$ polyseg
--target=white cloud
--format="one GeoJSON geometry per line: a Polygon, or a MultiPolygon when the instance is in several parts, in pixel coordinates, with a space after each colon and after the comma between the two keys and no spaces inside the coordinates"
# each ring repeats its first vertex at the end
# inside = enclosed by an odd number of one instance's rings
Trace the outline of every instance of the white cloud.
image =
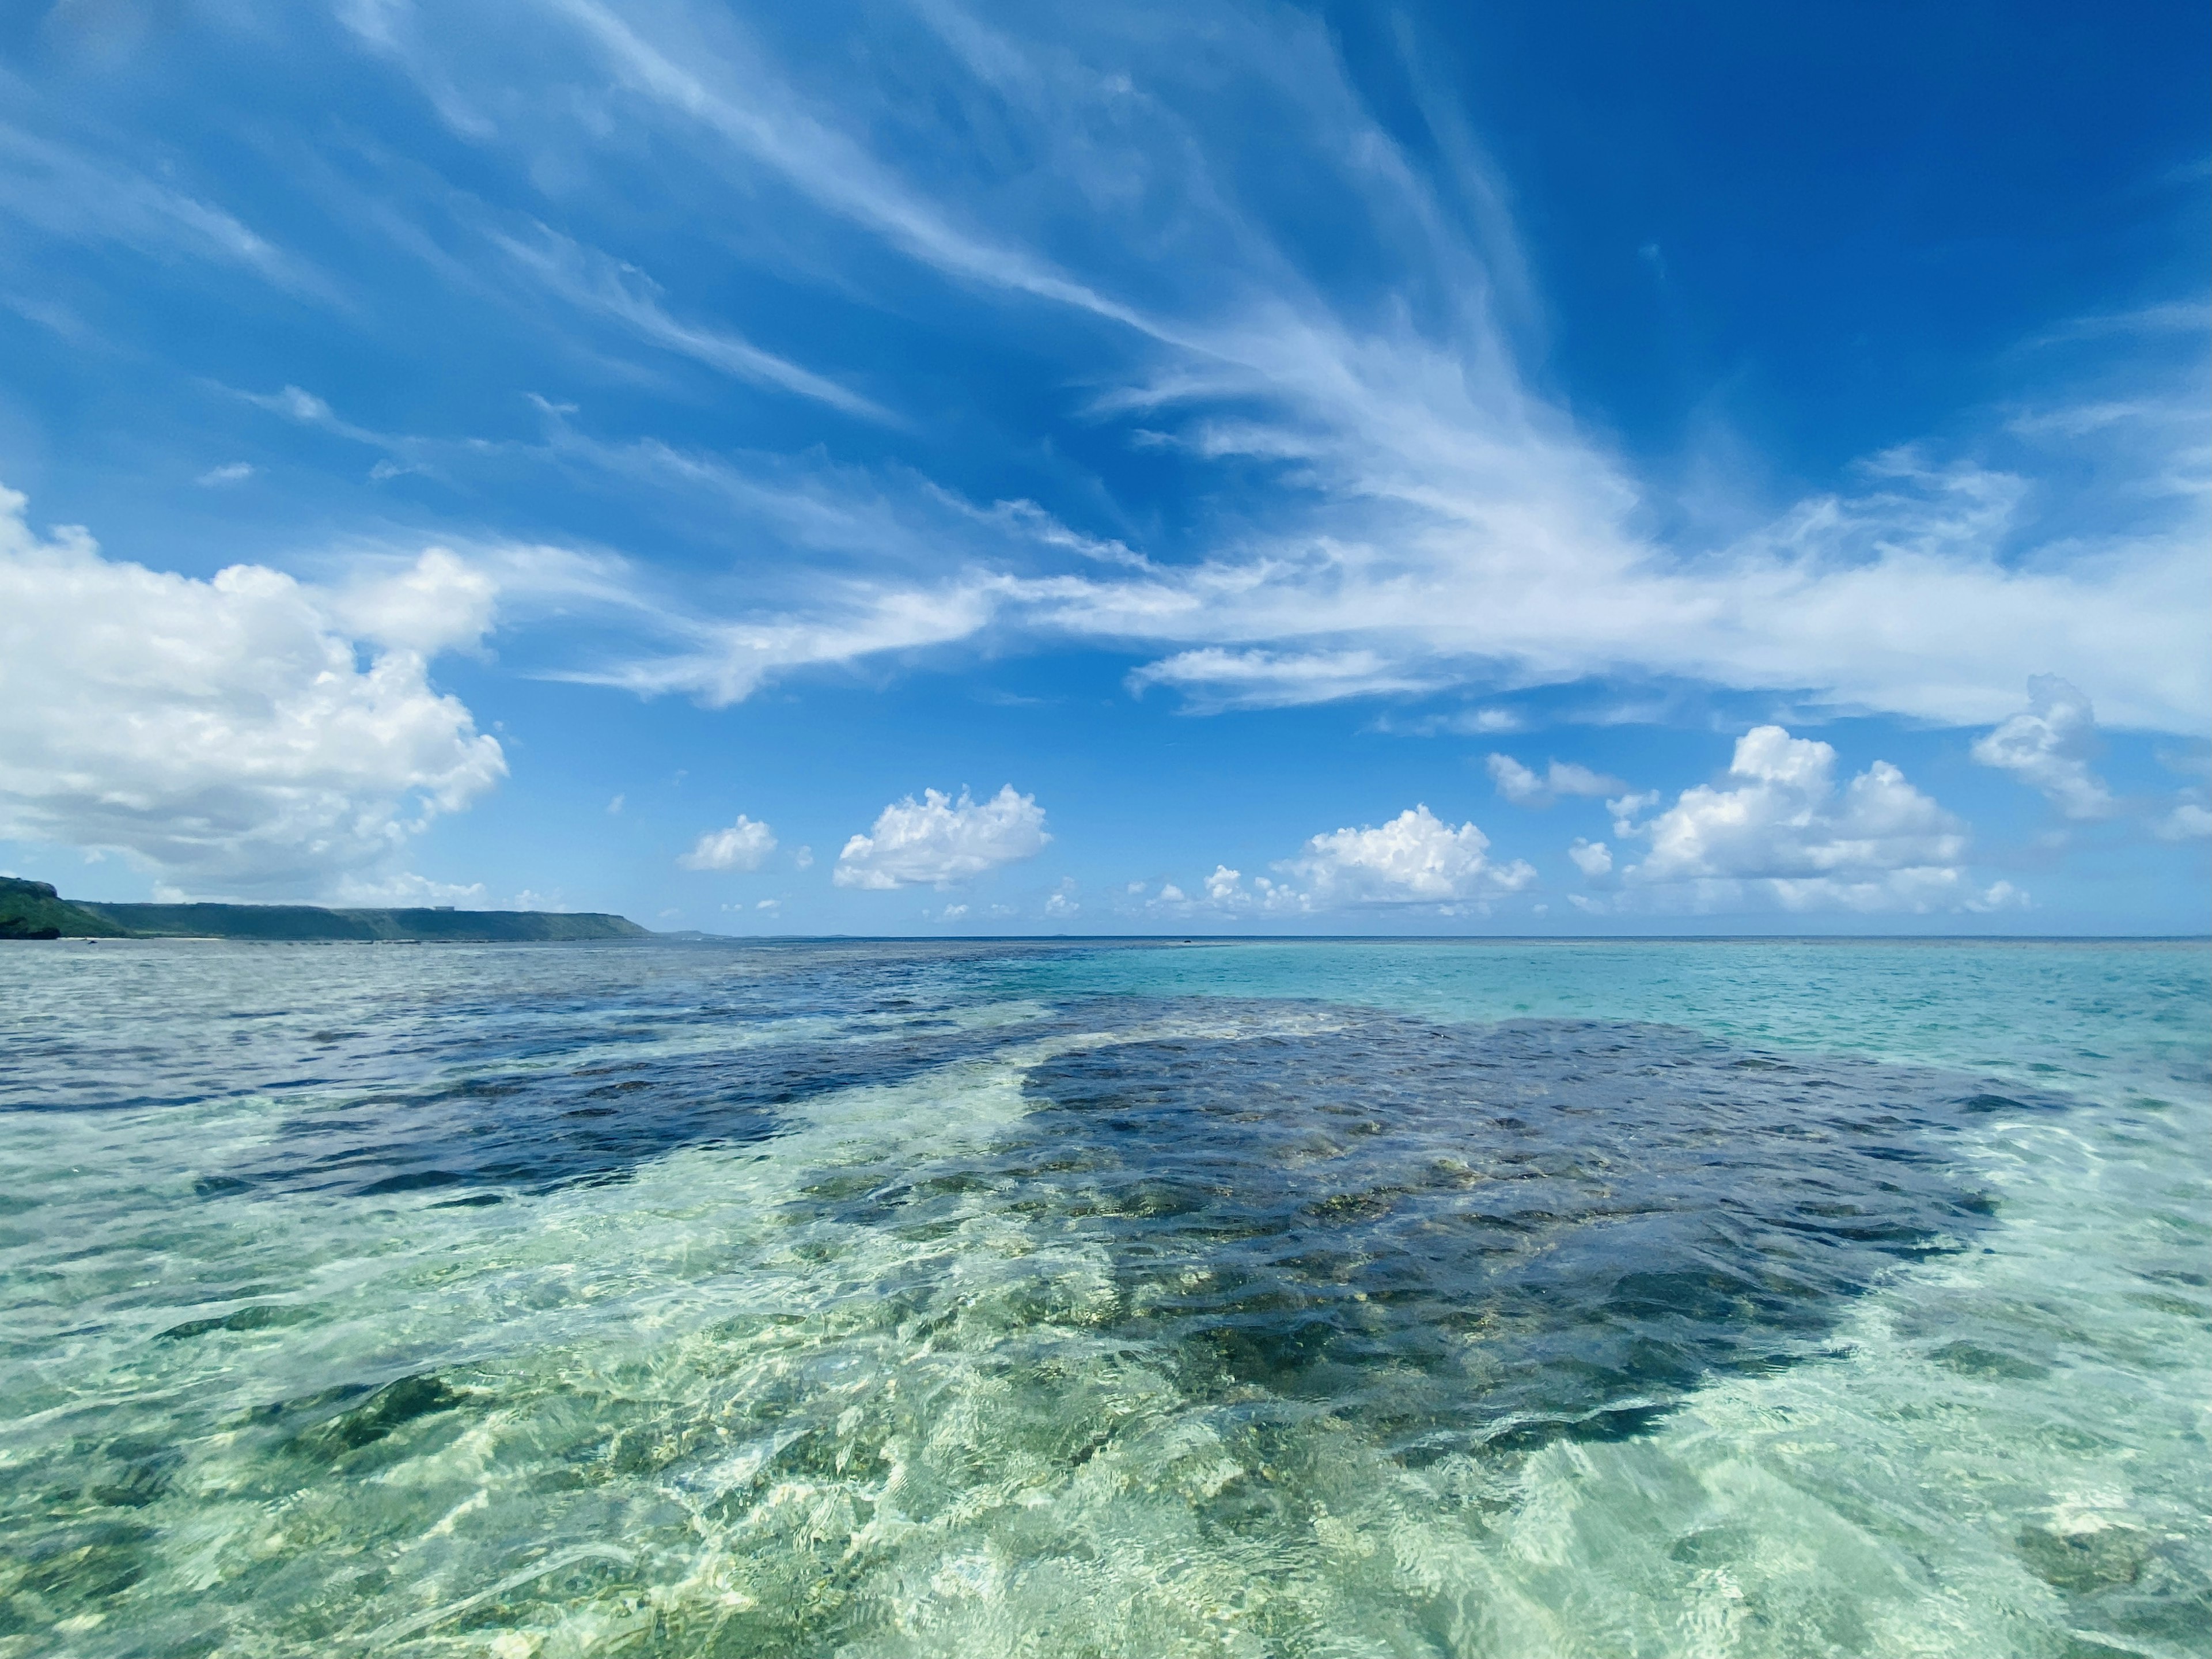
{"type": "Polygon", "coordinates": [[[1594,842],[1577,837],[1568,848],[1569,858],[1587,879],[1595,880],[1607,875],[1613,868],[1613,855],[1607,844],[1601,842],[1594,842]]]}
{"type": "Polygon", "coordinates": [[[610,317],[652,343],[740,379],[781,388],[868,419],[888,422],[892,417],[878,404],[731,331],[677,319],[661,304],[659,286],[641,270],[539,225],[535,242],[491,232],[490,240],[548,289],[574,305],[610,317]]]}
{"type": "Polygon", "coordinates": [[[609,816],[620,815],[624,809],[625,800],[624,794],[618,793],[609,800],[605,810],[609,816]]]}
{"type": "Polygon", "coordinates": [[[1521,890],[1536,878],[1534,867],[1521,860],[1500,866],[1489,861],[1489,839],[1470,821],[1454,830],[1422,805],[1380,826],[1340,830],[1310,838],[1302,855],[1284,866],[1304,879],[1315,905],[1459,901],[1521,890]]]}
{"type": "Polygon", "coordinates": [[[352,581],[330,596],[334,620],[349,633],[379,644],[428,656],[476,644],[492,626],[500,585],[488,571],[469,565],[447,548],[432,547],[398,568],[362,568],[352,581]]]}
{"type": "MultiPolygon", "coordinates": [[[[1133,671],[1127,679],[1132,690],[1140,693],[1152,684],[1178,689],[1200,706],[1212,708],[1288,707],[1366,695],[1422,691],[1449,683],[1449,676],[1413,672],[1392,655],[1366,648],[1325,652],[1282,653],[1263,650],[1234,650],[1212,647],[1182,653],[1133,671]]],[[[1107,599],[1113,591],[1104,585],[1091,584],[1090,600],[1107,599]]],[[[1133,637],[1144,638],[1142,631],[1128,629],[1133,637]]],[[[1122,632],[1122,629],[1109,627],[1097,631],[1122,632]]]]}
{"type": "Polygon", "coordinates": [[[1407,718],[1382,715],[1375,721],[1375,730],[1422,738],[1442,735],[1497,735],[1520,731],[1525,722],[1510,708],[1483,707],[1407,718]]]}
{"type": "Polygon", "coordinates": [[[2179,841],[2212,836],[2212,811],[2201,804],[2185,800],[2153,823],[2154,833],[2162,839],[2179,841]]]}
{"type": "Polygon", "coordinates": [[[1650,852],[1621,872],[1626,884],[1667,900],[1713,908],[1762,897],[1790,909],[1838,908],[1856,910],[1978,908],[2025,900],[2005,883],[1979,893],[1968,885],[1961,861],[1968,842],[1964,824],[1911,786],[1896,767],[1881,760],[1838,789],[1835,750],[1826,743],[1793,738],[1780,726],[1764,726],[1748,732],[1736,744],[1726,788],[1702,786],[1682,791],[1674,806],[1632,832],[1650,837],[1650,852]]]}
{"type": "Polygon", "coordinates": [[[204,487],[217,487],[242,482],[254,476],[256,469],[252,464],[240,461],[217,465],[198,474],[194,482],[204,487]]]}
{"type": "Polygon", "coordinates": [[[482,908],[488,892],[483,883],[460,884],[438,882],[410,872],[380,877],[351,874],[341,878],[327,895],[336,905],[364,908],[410,908],[442,906],[482,908]]]}
{"type": "Polygon", "coordinates": [[[1065,878],[1054,892],[1048,896],[1043,908],[1045,915],[1049,918],[1061,919],[1074,916],[1082,908],[1074,896],[1079,886],[1073,878],[1065,878]]]}
{"type": "Polygon", "coordinates": [[[2107,787],[2089,768],[2098,749],[2096,724],[2090,700],[2071,684],[2054,675],[2039,674],[2028,678],[2029,708],[2011,715],[1973,745],[1972,757],[1982,764],[2009,771],[2042,793],[2069,818],[2093,819],[2109,816],[2116,808],[2107,787]]]}
{"type": "Polygon", "coordinates": [[[694,871],[757,871],[778,845],[769,826],[740,813],[731,826],[702,833],[691,850],[677,860],[679,866],[694,871]]]}
{"type": "Polygon", "coordinates": [[[780,909],[781,901],[773,898],[758,900],[754,907],[757,912],[773,913],[780,909]]]}
{"type": "Polygon", "coordinates": [[[407,843],[436,813],[460,810],[506,775],[502,751],[458,700],[431,689],[422,650],[350,629],[346,618],[395,617],[405,610],[311,586],[265,566],[236,564],[205,581],[106,558],[84,531],[65,527],[42,542],[27,526],[22,495],[0,489],[0,836],[131,854],[179,888],[202,893],[332,893],[345,882],[386,879],[407,843]],[[382,644],[362,669],[362,646],[382,644]]]}
{"type": "Polygon", "coordinates": [[[1578,764],[1552,760],[1546,773],[1541,775],[1504,753],[1492,753],[1486,766],[1500,793],[1515,805],[1538,808],[1547,807],[1562,796],[1597,797],[1624,789],[1623,781],[1597,773],[1578,764]]]}
{"type": "Polygon", "coordinates": [[[793,855],[794,866],[801,870],[811,868],[816,860],[811,846],[803,845],[797,848],[793,855]]]}
{"type": "MultiPolygon", "coordinates": [[[[333,291],[321,276],[220,207],[126,167],[93,158],[0,120],[0,211],[55,238],[80,242],[119,244],[164,262],[179,254],[215,264],[243,267],[276,286],[329,299],[333,291]]],[[[10,78],[11,98],[25,98],[24,82],[10,78]]]]}
{"type": "Polygon", "coordinates": [[[973,878],[997,866],[1035,856],[1052,839],[1044,829],[1045,815],[1033,797],[1018,794],[1010,784],[979,804],[963,789],[957,800],[930,788],[918,803],[911,795],[883,809],[869,834],[852,836],[840,854],[832,879],[837,886],[884,890],[919,884],[945,885],[973,878]]]}
{"type": "Polygon", "coordinates": [[[1656,789],[1627,794],[1605,801],[1606,807],[1613,822],[1613,831],[1616,836],[1625,838],[1641,832],[1641,828],[1634,821],[1637,815],[1657,805],[1662,798],[1662,793],[1656,789]]]}

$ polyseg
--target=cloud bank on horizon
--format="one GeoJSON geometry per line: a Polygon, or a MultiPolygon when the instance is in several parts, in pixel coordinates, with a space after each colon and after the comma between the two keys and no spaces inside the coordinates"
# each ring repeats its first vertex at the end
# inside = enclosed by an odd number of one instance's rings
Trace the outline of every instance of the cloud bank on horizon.
{"type": "MultiPolygon", "coordinates": [[[[1991,121],[2075,123],[2112,151],[2075,218],[2130,212],[2097,283],[1951,263],[1899,240],[1851,295],[1742,288],[1717,273],[1748,234],[1810,291],[1825,228],[1775,204],[1815,184],[1887,226],[1898,186],[1879,175],[1815,180],[1821,114],[1760,112],[1784,158],[1735,225],[1692,178],[1652,193],[1666,242],[1559,172],[1567,139],[1503,89],[1447,15],[1368,36],[1286,6],[1034,12],[872,6],[804,28],[767,9],[538,0],[526,34],[487,5],[343,0],[324,13],[247,3],[154,17],[58,7],[0,49],[1,323],[25,368],[1,389],[0,833],[17,861],[87,855],[164,893],[363,898],[483,894],[483,834],[529,843],[527,884],[686,915],[702,881],[745,927],[913,927],[912,889],[944,892],[929,927],[1183,927],[1641,926],[1681,915],[2075,917],[2075,926],[2202,927],[2212,702],[2212,473],[2197,88],[2138,40],[2124,134],[2118,70],[2066,64],[2080,109],[1990,82],[1991,121]],[[1674,368],[1596,314],[1630,281],[1674,368]],[[1729,408],[1769,360],[1806,384],[1729,408]],[[1826,356],[1837,307],[1864,303],[1851,351],[1826,356]],[[194,75],[240,76],[239,98],[196,94],[194,75]]],[[[2032,246],[2043,210],[1964,148],[1932,191],[2032,246]]]]}

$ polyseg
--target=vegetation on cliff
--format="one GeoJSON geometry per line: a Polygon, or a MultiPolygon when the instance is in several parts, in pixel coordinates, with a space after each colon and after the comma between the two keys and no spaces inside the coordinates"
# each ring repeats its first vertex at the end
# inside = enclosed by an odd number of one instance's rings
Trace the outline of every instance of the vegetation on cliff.
{"type": "Polygon", "coordinates": [[[561,941],[646,938],[649,931],[620,915],[605,914],[422,908],[329,908],[301,905],[112,903],[63,900],[50,884],[0,877],[0,939],[185,937],[304,941],[327,940],[447,942],[561,941]]]}
{"type": "Polygon", "coordinates": [[[63,937],[121,937],[127,932],[124,927],[60,897],[50,884],[0,876],[0,939],[52,939],[63,937]]]}

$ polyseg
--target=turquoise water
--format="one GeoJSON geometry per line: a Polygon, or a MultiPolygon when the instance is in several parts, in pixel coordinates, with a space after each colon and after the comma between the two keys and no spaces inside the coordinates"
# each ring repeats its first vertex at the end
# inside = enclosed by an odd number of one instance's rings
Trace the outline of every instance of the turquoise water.
{"type": "Polygon", "coordinates": [[[0,1196],[0,1656],[362,1653],[487,1655],[2203,1654],[2212,1650],[2207,1393],[2212,1356],[2212,952],[2201,944],[1393,943],[325,947],[190,943],[12,945],[0,959],[5,1187],[0,1196]]]}

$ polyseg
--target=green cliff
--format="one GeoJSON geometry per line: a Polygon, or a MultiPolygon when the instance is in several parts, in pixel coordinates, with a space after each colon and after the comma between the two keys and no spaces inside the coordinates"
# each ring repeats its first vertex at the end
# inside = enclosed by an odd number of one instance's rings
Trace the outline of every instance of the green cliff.
{"type": "Polygon", "coordinates": [[[332,940],[434,942],[562,941],[647,938],[649,931],[618,915],[422,908],[328,908],[295,905],[112,903],[63,900],[50,884],[0,877],[0,939],[182,937],[305,941],[332,940]]]}
{"type": "Polygon", "coordinates": [[[52,884],[0,876],[0,939],[52,939],[62,937],[122,937],[127,929],[82,907],[60,898],[52,884]]]}

